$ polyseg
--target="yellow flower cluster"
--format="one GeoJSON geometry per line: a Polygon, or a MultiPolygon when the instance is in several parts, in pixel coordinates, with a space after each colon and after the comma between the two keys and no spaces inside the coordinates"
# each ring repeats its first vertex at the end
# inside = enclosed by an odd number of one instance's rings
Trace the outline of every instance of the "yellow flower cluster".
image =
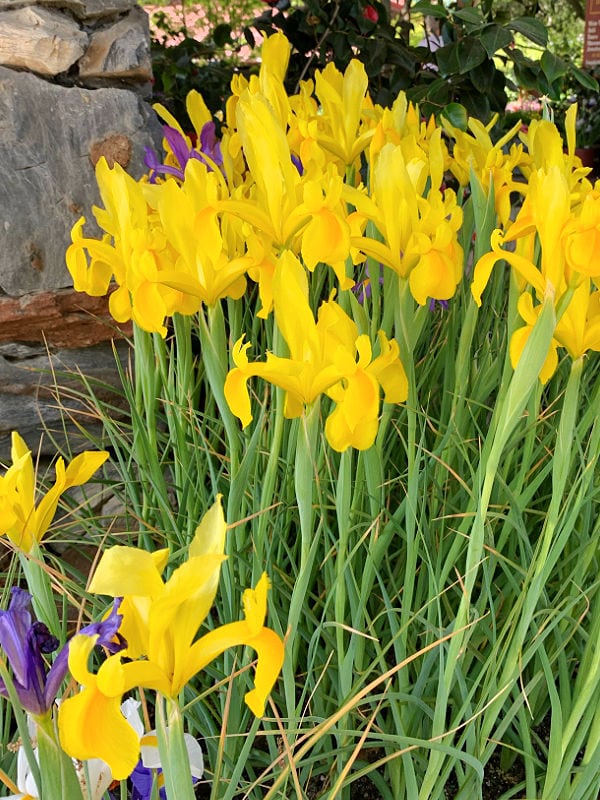
{"type": "Polygon", "coordinates": [[[370,448],[376,436],[380,388],[387,402],[404,402],[409,390],[396,343],[380,332],[378,357],[371,357],[375,344],[348,317],[349,304],[340,298],[357,283],[358,265],[393,270],[420,306],[454,297],[470,255],[462,250],[463,200],[470,181],[477,180],[485,193],[493,192],[499,227],[474,273],[473,294],[478,303],[495,261],[508,260],[529,288],[518,304],[525,325],[511,339],[511,357],[516,364],[539,310],[530,289],[539,303],[550,285],[558,301],[568,290],[574,294],[558,325],[554,345],[540,378],[545,381],[556,367],[559,344],[575,358],[589,348],[598,349],[598,299],[591,253],[597,239],[600,200],[574,153],[574,115],[570,117],[567,154],[557,128],[550,122],[534,122],[518,143],[509,146],[520,126],[492,142],[493,119],[487,126],[471,118],[465,131],[446,121],[424,120],[402,92],[388,110],[372,104],[364,65],[353,59],[343,74],[331,63],[290,97],[283,88],[291,44],[279,33],[264,41],[259,75],[234,79],[217,150],[203,134],[214,123],[199,93],[188,95],[188,112],[196,130],[197,148],[165,108],[156,107],[172,133],[165,135],[163,177],[134,181],[122,169],[100,162],[96,171],[104,206],[94,212],[105,235],[101,241],[83,237],[83,218],[75,226],[67,261],[76,289],[100,296],[116,283],[109,302],[112,315],[120,322],[133,319],[142,329],[166,335],[166,321],[173,313],[191,315],[226,298],[241,299],[249,280],[258,284],[259,319],[273,315],[289,351],[282,355],[269,352],[265,362],[248,362],[249,343],[236,342],[230,355],[235,366],[226,379],[225,394],[232,411],[247,425],[252,418],[246,380],[256,375],[286,390],[286,416],[296,417],[323,392],[335,403],[325,433],[335,450],[370,448]],[[306,275],[317,270],[338,288],[320,307],[311,310],[306,275]],[[523,198],[516,220],[511,221],[514,199],[523,198]],[[535,264],[538,242],[541,248],[541,267],[535,264]],[[461,196],[447,186],[448,179],[457,185],[461,196]]]}
{"type": "Polygon", "coordinates": [[[478,305],[494,265],[502,259],[513,268],[522,290],[518,303],[518,311],[525,324],[513,334],[510,345],[510,354],[513,365],[517,363],[540,312],[543,299],[549,295],[560,312],[552,343],[540,375],[541,382],[546,382],[555,371],[558,363],[558,347],[563,347],[575,361],[589,350],[600,351],[600,261],[595,257],[600,239],[600,186],[592,187],[574,154],[576,105],[571,107],[567,115],[567,153],[555,126],[548,121],[533,122],[525,138],[529,155],[525,168],[528,180],[524,186],[525,198],[514,221],[508,221],[504,230],[497,229],[492,236],[491,251],[481,258],[475,268],[472,292],[478,305]]]}

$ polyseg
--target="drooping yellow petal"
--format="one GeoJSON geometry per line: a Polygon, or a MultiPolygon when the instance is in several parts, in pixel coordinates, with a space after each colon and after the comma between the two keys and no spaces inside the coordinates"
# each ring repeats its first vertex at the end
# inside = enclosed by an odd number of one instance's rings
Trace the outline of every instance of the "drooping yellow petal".
{"type": "Polygon", "coordinates": [[[345,389],[334,410],[326,420],[325,429],[326,438],[334,450],[342,452],[351,446],[359,450],[365,450],[372,446],[376,436],[378,427],[379,391],[377,380],[362,369],[357,369],[354,375],[347,380],[345,389]]]}
{"type": "Polygon", "coordinates": [[[199,639],[190,649],[185,671],[182,675],[183,683],[187,682],[195,673],[203,669],[215,658],[227,649],[242,645],[249,646],[257,652],[258,658],[255,679],[255,688],[246,694],[245,700],[253,712],[259,717],[263,714],[267,698],[279,674],[283,663],[284,653],[283,641],[270,629],[264,627],[269,580],[264,572],[255,588],[246,590],[243,599],[245,619],[216,628],[199,639]]]}
{"type": "Polygon", "coordinates": [[[58,723],[61,746],[72,757],[83,761],[93,758],[100,758],[110,766],[114,780],[121,780],[129,776],[137,763],[139,752],[139,739],[135,730],[125,719],[120,709],[122,688],[109,662],[113,659],[119,660],[119,656],[112,656],[99,669],[111,672],[111,680],[102,681],[102,692],[98,687],[98,678],[89,672],[87,662],[97,638],[79,634],[71,640],[69,646],[69,666],[72,674],[84,687],[80,692],[62,702],[59,709],[58,723]]]}

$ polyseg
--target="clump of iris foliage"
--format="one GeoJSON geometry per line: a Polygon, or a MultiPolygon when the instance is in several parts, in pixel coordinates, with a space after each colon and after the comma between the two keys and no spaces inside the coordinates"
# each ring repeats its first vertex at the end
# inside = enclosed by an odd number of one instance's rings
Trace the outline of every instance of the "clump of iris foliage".
{"type": "MultiPolygon", "coordinates": [[[[567,114],[565,142],[552,122],[539,119],[493,143],[490,126],[472,118],[463,131],[445,120],[423,119],[402,93],[387,110],[369,100],[364,66],[352,60],[342,74],[330,63],[290,97],[283,87],[290,43],[279,33],[264,42],[259,76],[234,80],[220,139],[200,94],[187,97],[194,141],[164,109],[166,159],[148,152],[149,174],[139,182],[101,160],[96,171],[104,207],[93,210],[104,239],[86,238],[83,219],[75,226],[66,259],[77,290],[109,297],[116,322],[133,321],[132,360],[122,371],[122,397],[112,406],[90,381],[78,393],[103,429],[75,469],[60,467],[60,490],[89,480],[107,450],[105,487],[124,502],[121,520],[99,520],[81,503],[61,525],[49,526],[56,504],[31,531],[34,504],[5,531],[29,588],[36,613],[56,640],[66,641],[72,683],[64,684],[66,655],[36,657],[48,688],[43,704],[30,708],[19,669],[25,657],[9,636],[1,641],[13,672],[1,667],[11,706],[2,706],[5,739],[19,722],[22,748],[43,797],[52,797],[53,776],[75,764],[77,775],[108,774],[99,796],[125,797],[145,769],[147,796],[174,798],[349,798],[373,790],[386,800],[483,797],[486,768],[513,776],[502,797],[595,800],[600,790],[600,625],[598,500],[600,300],[600,196],[575,154],[575,107],[567,114]],[[51,555],[45,544],[82,535],[95,560],[82,575],[51,555]],[[36,759],[21,704],[38,725],[36,759]]],[[[12,464],[0,487],[3,514],[34,493],[32,470],[10,495],[28,452],[16,433],[12,464]]],[[[6,615],[25,607],[32,623],[28,597],[18,593],[6,615]]]]}

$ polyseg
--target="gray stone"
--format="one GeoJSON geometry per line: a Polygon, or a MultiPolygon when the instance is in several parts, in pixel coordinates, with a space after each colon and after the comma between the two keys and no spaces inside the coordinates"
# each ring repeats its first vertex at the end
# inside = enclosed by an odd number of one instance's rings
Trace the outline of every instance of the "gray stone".
{"type": "Polygon", "coordinates": [[[64,259],[72,226],[83,213],[88,220],[85,234],[98,235],[91,212],[92,205],[100,203],[91,157],[92,150],[97,154],[99,144],[116,139],[122,152],[122,136],[131,142],[131,155],[128,172],[137,178],[146,171],[143,162],[145,144],[160,149],[161,127],[153,111],[136,93],[121,89],[88,89],[57,86],[30,74],[17,72],[0,67],[0,158],[3,165],[3,179],[0,184],[0,292],[13,296],[45,290],[73,286],[64,259]]]}
{"type": "Polygon", "coordinates": [[[95,31],[91,35],[87,50],[78,63],[79,78],[89,86],[91,79],[126,79],[149,83],[152,77],[150,49],[149,18],[142,8],[135,8],[119,21],[105,28],[95,31]]]}
{"type": "Polygon", "coordinates": [[[43,8],[29,6],[0,12],[0,65],[29,70],[45,76],[54,76],[66,71],[84,55],[88,42],[88,35],[72,20],[58,12],[43,8]]]}
{"type": "MultiPolygon", "coordinates": [[[[130,0],[42,0],[43,5],[51,6],[70,10],[79,20],[89,21],[109,17],[114,17],[130,10],[133,4],[130,0]]],[[[3,2],[12,2],[12,0],[0,0],[0,7],[3,2]]]]}
{"type": "Polygon", "coordinates": [[[129,346],[126,342],[115,343],[114,352],[110,343],[49,353],[42,346],[0,345],[0,463],[7,464],[10,460],[10,443],[12,430],[17,430],[34,453],[51,459],[60,448],[67,446],[74,452],[91,449],[90,440],[79,431],[81,425],[93,435],[102,436],[102,426],[97,416],[90,410],[94,406],[85,399],[86,389],[79,375],[85,375],[103,401],[110,400],[112,407],[125,409],[125,403],[118,393],[119,379],[115,362],[115,352],[124,367],[130,356],[129,346]]]}

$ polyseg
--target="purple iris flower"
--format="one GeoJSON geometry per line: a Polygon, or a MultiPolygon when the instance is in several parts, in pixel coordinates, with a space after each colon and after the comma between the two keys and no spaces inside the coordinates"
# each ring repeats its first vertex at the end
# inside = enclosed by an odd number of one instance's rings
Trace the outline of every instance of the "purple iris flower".
{"type": "MultiPolygon", "coordinates": [[[[144,766],[141,758],[130,776],[133,788],[131,798],[131,800],[150,800],[152,794],[152,790],[154,779],[154,770],[144,766]]],[[[166,800],[166,791],[163,785],[159,790],[159,796],[160,800],[166,800]]],[[[192,776],[192,782],[194,786],[199,782],[198,778],[192,776]]],[[[158,769],[158,775],[162,773],[162,769],[158,769]]]]}
{"type": "MultiPolygon", "coordinates": [[[[366,278],[356,283],[352,288],[355,293],[360,304],[364,304],[367,298],[371,298],[371,278],[368,266],[365,267],[366,278]]],[[[383,271],[383,264],[379,263],[379,285],[383,286],[384,282],[383,271]]]]}
{"type": "MultiPolygon", "coordinates": [[[[200,147],[201,153],[197,154],[203,162],[202,154],[204,154],[216,165],[220,168],[223,166],[223,159],[220,142],[216,136],[216,127],[213,121],[208,121],[203,126],[200,136],[200,147]]],[[[212,165],[207,162],[208,169],[212,169],[212,165]]]]}
{"type": "MultiPolygon", "coordinates": [[[[48,630],[45,624],[33,618],[31,608],[31,594],[18,587],[13,587],[9,609],[0,611],[0,647],[4,652],[12,669],[14,687],[23,708],[34,716],[43,716],[50,711],[61,685],[68,671],[68,642],[62,649],[48,671],[43,655],[54,652],[60,643],[48,630]]],[[[80,632],[89,635],[98,635],[97,644],[105,647],[111,652],[117,652],[125,647],[125,641],[118,631],[123,617],[117,613],[122,599],[117,599],[108,617],[100,622],[93,623],[83,628],[80,632]]],[[[4,682],[0,680],[0,695],[7,697],[8,693],[4,682]]]]}
{"type": "Polygon", "coordinates": [[[430,297],[429,301],[428,308],[430,312],[434,312],[438,305],[442,310],[447,310],[449,305],[447,300],[438,300],[430,297]]]}
{"type": "Polygon", "coordinates": [[[214,122],[210,121],[205,123],[200,134],[200,149],[190,148],[185,138],[181,132],[167,125],[163,125],[163,135],[180,167],[162,164],[157,155],[151,147],[145,147],[145,164],[150,171],[150,182],[155,183],[158,174],[171,174],[183,181],[186,164],[192,157],[204,162],[211,172],[214,164],[220,168],[224,165],[220,143],[216,136],[216,130],[214,122]]]}
{"type": "MultiPolygon", "coordinates": [[[[153,783],[153,771],[149,768],[145,767],[140,759],[130,776],[133,788],[132,795],[132,800],[149,800],[151,796],[153,783]]],[[[159,792],[159,797],[163,800],[166,795],[163,787],[159,792]]]]}
{"type": "Polygon", "coordinates": [[[300,157],[294,154],[291,154],[291,158],[292,162],[296,168],[300,176],[302,176],[304,172],[304,168],[301,160],[300,157]]]}

